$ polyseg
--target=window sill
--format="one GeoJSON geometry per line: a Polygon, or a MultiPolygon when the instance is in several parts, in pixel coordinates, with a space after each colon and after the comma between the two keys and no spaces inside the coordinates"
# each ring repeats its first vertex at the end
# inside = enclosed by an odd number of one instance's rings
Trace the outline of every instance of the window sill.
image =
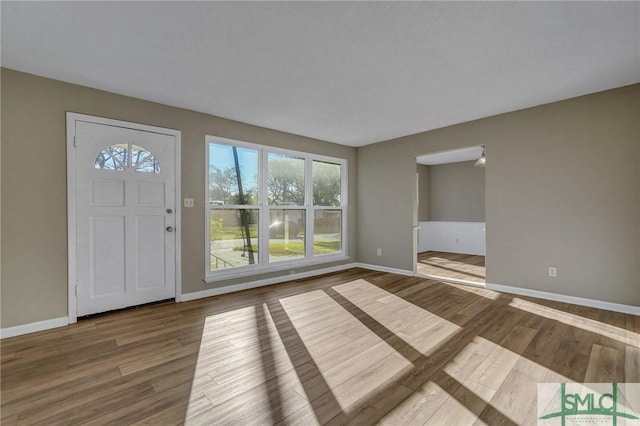
{"type": "Polygon", "coordinates": [[[240,270],[235,271],[229,270],[221,270],[217,272],[208,272],[205,277],[205,283],[210,284],[233,279],[251,276],[257,276],[289,270],[306,268],[319,265],[347,261],[351,258],[342,254],[336,255],[327,255],[316,258],[310,261],[299,260],[293,261],[284,261],[277,264],[266,267],[255,268],[245,267],[240,270]]]}

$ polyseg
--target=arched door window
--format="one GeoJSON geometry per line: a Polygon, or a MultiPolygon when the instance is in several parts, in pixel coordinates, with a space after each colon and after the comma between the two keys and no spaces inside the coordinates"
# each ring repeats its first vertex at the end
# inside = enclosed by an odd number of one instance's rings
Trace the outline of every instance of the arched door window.
{"type": "Polygon", "coordinates": [[[141,173],[150,173],[157,174],[161,173],[160,165],[153,153],[139,145],[122,143],[112,145],[101,151],[96,158],[94,164],[95,169],[119,171],[123,171],[127,168],[131,168],[135,171],[141,173]]]}

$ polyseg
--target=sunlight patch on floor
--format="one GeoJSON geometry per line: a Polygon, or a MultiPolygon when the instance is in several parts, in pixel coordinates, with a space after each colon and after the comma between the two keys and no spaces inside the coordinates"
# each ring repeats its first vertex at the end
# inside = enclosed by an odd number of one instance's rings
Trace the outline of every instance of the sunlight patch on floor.
{"type": "Polygon", "coordinates": [[[565,312],[539,304],[515,297],[514,297],[509,305],[516,308],[538,315],[561,322],[570,326],[575,327],[610,338],[631,346],[640,346],[640,334],[618,327],[587,318],[577,315],[565,312]]]}
{"type": "Polygon", "coordinates": [[[478,396],[469,397],[468,392],[462,387],[458,387],[452,394],[449,390],[449,396],[444,402],[424,424],[425,425],[441,426],[444,425],[459,425],[472,424],[485,425],[486,423],[479,419],[478,414],[486,407],[486,402],[478,396]]]}
{"type": "Polygon", "coordinates": [[[482,337],[476,337],[456,354],[450,362],[446,364],[443,370],[452,377],[461,382],[467,379],[476,369],[498,345],[482,337]]]}
{"type": "Polygon", "coordinates": [[[364,280],[360,280],[332,287],[333,289],[354,305],[365,313],[378,323],[408,344],[412,345],[422,354],[431,354],[444,342],[460,331],[461,327],[433,313],[364,280]]]}
{"type": "Polygon", "coordinates": [[[379,420],[378,424],[391,426],[404,425],[423,424],[425,420],[431,417],[446,400],[450,397],[449,393],[432,381],[428,381],[419,389],[413,392],[406,398],[398,404],[383,417],[379,420]]]}
{"type": "Polygon", "coordinates": [[[274,423],[274,411],[279,418],[284,418],[307,404],[307,400],[303,397],[304,391],[294,367],[280,338],[270,313],[264,303],[207,317],[205,321],[201,343],[195,368],[185,423],[190,425],[207,424],[214,418],[221,422],[232,419],[239,420],[238,412],[242,411],[242,418],[248,423],[274,423]]]}
{"type": "MultiPolygon", "coordinates": [[[[350,406],[378,389],[384,382],[412,365],[408,360],[398,356],[390,345],[364,325],[329,295],[325,294],[321,297],[315,297],[308,302],[308,309],[299,309],[302,303],[296,295],[281,300],[282,305],[291,322],[322,377],[310,380],[310,389],[323,388],[313,385],[317,381],[324,381],[343,411],[347,412],[350,406]],[[296,305],[295,310],[289,308],[296,305]]],[[[315,400],[323,395],[306,395],[307,399],[315,400]]]]}
{"type": "MultiPolygon", "coordinates": [[[[323,423],[338,415],[358,415],[369,402],[383,397],[391,382],[407,395],[384,418],[382,423],[393,424],[429,421],[433,424],[458,424],[476,420],[481,413],[502,422],[521,423],[534,414],[536,385],[542,381],[568,381],[564,377],[520,355],[536,335],[537,330],[517,325],[498,343],[477,335],[442,368],[415,392],[399,383],[398,378],[412,374],[418,365],[450,343],[463,330],[461,326],[409,301],[415,292],[409,291],[401,297],[362,279],[237,309],[206,317],[186,414],[185,424],[204,424],[213,417],[219,422],[273,423],[298,419],[306,424],[323,423]]],[[[514,297],[510,306],[627,342],[638,336],[634,333],[514,297]]],[[[499,293],[483,289],[455,286],[478,295],[479,308],[500,297],[499,293]]]]}
{"type": "MultiPolygon", "coordinates": [[[[535,336],[537,330],[516,326],[513,331],[498,344],[481,337],[476,337],[443,368],[446,373],[462,385],[460,392],[465,394],[467,399],[471,399],[470,406],[483,404],[476,397],[490,405],[494,411],[493,416],[503,416],[518,424],[522,424],[532,410],[535,410],[537,382],[550,382],[569,381],[569,379],[551,370],[520,355],[535,336]]],[[[454,403],[450,402],[442,407],[443,412],[456,408],[454,403]]]]}

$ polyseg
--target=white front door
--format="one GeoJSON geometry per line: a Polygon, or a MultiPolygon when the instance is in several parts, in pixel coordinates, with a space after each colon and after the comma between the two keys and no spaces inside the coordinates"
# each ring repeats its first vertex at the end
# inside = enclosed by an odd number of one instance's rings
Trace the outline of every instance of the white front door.
{"type": "Polygon", "coordinates": [[[75,120],[75,143],[76,251],[77,316],[82,316],[175,297],[176,281],[176,232],[176,198],[175,194],[176,176],[176,136],[111,125],[75,120]]]}

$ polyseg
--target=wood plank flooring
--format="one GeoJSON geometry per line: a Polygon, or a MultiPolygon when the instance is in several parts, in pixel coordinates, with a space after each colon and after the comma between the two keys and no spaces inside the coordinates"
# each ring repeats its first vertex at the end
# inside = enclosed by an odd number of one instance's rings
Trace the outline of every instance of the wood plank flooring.
{"type": "Polygon", "coordinates": [[[417,272],[423,274],[435,277],[448,278],[452,278],[460,280],[470,281],[475,283],[484,284],[486,279],[485,260],[484,256],[473,255],[432,251],[418,253],[417,264],[417,272]]]}
{"type": "Polygon", "coordinates": [[[151,424],[156,425],[205,425],[294,424],[301,425],[382,424],[395,425],[536,424],[536,391],[538,382],[614,382],[637,381],[640,358],[640,317],[498,293],[482,289],[353,268],[344,272],[185,303],[159,305],[87,319],[71,326],[3,340],[1,344],[1,425],[151,424]]]}

